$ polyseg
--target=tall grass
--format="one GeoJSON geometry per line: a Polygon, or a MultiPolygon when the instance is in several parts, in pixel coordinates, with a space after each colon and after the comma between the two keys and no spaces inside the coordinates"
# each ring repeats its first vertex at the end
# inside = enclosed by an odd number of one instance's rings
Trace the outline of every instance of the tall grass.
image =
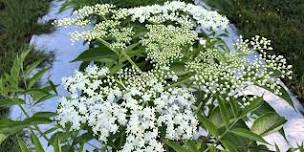
{"type": "Polygon", "coordinates": [[[274,54],[280,54],[285,56],[290,64],[294,65],[294,79],[285,83],[295,92],[303,104],[304,102],[304,30],[303,26],[304,20],[304,0],[207,0],[207,3],[217,9],[228,17],[237,27],[240,31],[242,35],[248,38],[258,34],[271,39],[274,47],[274,54]]]}
{"type": "MultiPolygon", "coordinates": [[[[33,50],[27,59],[27,63],[30,63],[42,58],[45,59],[44,65],[52,62],[53,56],[52,54],[47,54],[39,50],[32,48],[28,44],[32,35],[45,33],[51,31],[51,24],[41,24],[37,23],[39,18],[47,13],[51,0],[0,0],[0,75],[9,70],[15,58],[17,53],[20,52],[26,48],[30,48],[33,50]]],[[[0,152],[11,152],[18,151],[14,138],[11,138],[0,145],[0,152]]],[[[0,107],[0,118],[6,117],[8,110],[0,107]]]]}
{"type": "MultiPolygon", "coordinates": [[[[10,66],[18,51],[23,49],[19,48],[27,47],[31,37],[34,34],[39,34],[47,32],[51,30],[51,24],[38,24],[37,22],[39,18],[45,14],[48,10],[50,0],[0,0],[0,34],[0,73],[6,71],[10,66]]],[[[31,54],[31,59],[34,60],[46,56],[46,54],[40,51],[36,50],[31,54]]]]}

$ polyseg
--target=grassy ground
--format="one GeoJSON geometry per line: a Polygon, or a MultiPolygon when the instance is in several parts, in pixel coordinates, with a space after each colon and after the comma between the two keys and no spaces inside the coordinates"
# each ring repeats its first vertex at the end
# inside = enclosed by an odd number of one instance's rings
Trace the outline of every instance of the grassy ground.
{"type": "MultiPolygon", "coordinates": [[[[2,74],[10,68],[15,57],[17,53],[26,49],[21,49],[24,48],[29,47],[29,42],[32,35],[37,34],[48,32],[51,30],[51,24],[38,24],[37,22],[39,18],[47,13],[51,0],[0,0],[0,75],[2,74]]],[[[52,54],[46,54],[39,50],[31,49],[33,50],[30,55],[26,62],[30,63],[40,58],[44,58],[46,59],[44,63],[45,64],[51,63],[53,56],[52,54]]],[[[14,138],[9,139],[0,145],[0,152],[9,152],[18,151],[16,148],[16,143],[14,143],[14,138]]],[[[0,108],[0,117],[7,117],[7,109],[0,108]]]]}
{"type": "Polygon", "coordinates": [[[257,34],[271,39],[275,50],[273,53],[283,55],[288,59],[288,63],[294,65],[294,76],[293,80],[286,82],[286,83],[304,104],[304,30],[303,26],[304,20],[304,0],[208,0],[210,5],[217,9],[228,17],[237,27],[245,38],[249,38],[257,34]]]}

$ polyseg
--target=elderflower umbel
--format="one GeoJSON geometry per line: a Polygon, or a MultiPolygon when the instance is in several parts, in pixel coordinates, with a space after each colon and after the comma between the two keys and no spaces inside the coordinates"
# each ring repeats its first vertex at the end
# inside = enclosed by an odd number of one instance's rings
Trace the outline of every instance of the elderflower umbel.
{"type": "Polygon", "coordinates": [[[117,133],[120,128],[126,128],[126,142],[121,150],[127,152],[141,150],[162,152],[164,149],[160,140],[159,127],[166,127],[166,138],[174,140],[192,139],[196,131],[198,123],[195,114],[196,109],[195,104],[196,100],[191,91],[186,88],[174,88],[164,91],[164,87],[169,86],[165,80],[170,79],[174,76],[174,72],[164,70],[154,70],[147,72],[139,72],[131,68],[126,68],[121,70],[114,76],[109,76],[109,69],[104,67],[100,68],[94,65],[86,67],[85,72],[76,72],[74,77],[64,78],[65,88],[71,93],[70,97],[64,97],[60,100],[60,104],[57,111],[59,123],[64,126],[70,122],[72,130],[80,130],[84,124],[88,125],[101,142],[107,143],[109,136],[117,133]]]}

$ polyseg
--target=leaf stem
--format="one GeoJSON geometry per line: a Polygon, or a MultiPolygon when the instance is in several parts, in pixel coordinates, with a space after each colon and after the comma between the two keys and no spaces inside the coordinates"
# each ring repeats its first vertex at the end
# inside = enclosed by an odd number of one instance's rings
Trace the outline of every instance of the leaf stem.
{"type": "Polygon", "coordinates": [[[143,72],[142,71],[130,57],[125,51],[126,50],[121,50],[119,53],[119,51],[115,49],[110,46],[110,43],[109,43],[103,39],[99,38],[96,39],[102,43],[111,50],[119,56],[120,56],[120,53],[129,61],[132,66],[136,68],[139,72],[143,72]]]}

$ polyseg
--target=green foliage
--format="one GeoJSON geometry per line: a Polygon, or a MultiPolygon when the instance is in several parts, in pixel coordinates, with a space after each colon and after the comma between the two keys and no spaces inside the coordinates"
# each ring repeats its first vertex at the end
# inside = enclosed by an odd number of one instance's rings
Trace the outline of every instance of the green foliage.
{"type": "Polygon", "coordinates": [[[262,35],[272,40],[275,51],[272,53],[283,55],[287,58],[287,62],[294,65],[294,80],[287,80],[288,87],[292,89],[299,97],[302,102],[304,101],[304,53],[304,29],[302,25],[304,21],[304,13],[303,9],[304,5],[304,0],[208,0],[207,3],[216,8],[228,17],[237,27],[242,35],[249,38],[257,34],[262,35]]]}
{"type": "MultiPolygon", "coordinates": [[[[49,145],[53,147],[55,152],[68,152],[81,151],[85,143],[95,138],[89,134],[81,134],[78,132],[68,131],[70,129],[62,128],[53,121],[57,113],[49,112],[36,112],[30,115],[24,107],[25,105],[31,107],[43,102],[52,97],[57,96],[56,85],[50,81],[44,84],[35,85],[42,76],[46,73],[48,68],[39,68],[38,61],[29,65],[25,65],[25,60],[30,53],[29,51],[24,51],[23,53],[17,56],[11,69],[0,78],[1,81],[0,86],[0,94],[2,98],[0,102],[3,106],[8,106],[15,105],[19,107],[26,118],[19,120],[13,120],[5,118],[0,119],[0,144],[16,140],[19,146],[12,145],[17,151],[26,152],[33,150],[37,152],[45,152],[44,148],[41,143],[41,138],[47,141],[49,145]],[[19,132],[23,132],[25,129],[30,131],[30,138],[20,137],[19,132]],[[47,124],[52,127],[44,132],[38,127],[43,124],[47,124]],[[17,138],[12,138],[13,135],[17,138]]],[[[1,152],[8,149],[0,149],[1,152]]]]}
{"type": "MultiPolygon", "coordinates": [[[[286,120],[278,115],[261,97],[253,98],[249,96],[243,97],[253,99],[247,101],[246,106],[242,105],[242,98],[219,93],[213,93],[209,94],[202,91],[197,91],[193,93],[197,99],[195,106],[199,107],[195,111],[199,121],[200,127],[209,133],[194,140],[184,140],[172,141],[165,139],[163,135],[158,136],[164,144],[166,151],[188,152],[217,151],[219,146],[223,147],[224,151],[265,151],[267,143],[262,137],[278,130],[283,136],[282,127],[286,120]],[[252,127],[246,126],[246,121],[251,120],[254,118],[252,127]]],[[[54,96],[57,96],[56,85],[51,82],[37,86],[38,80],[44,75],[48,68],[36,68],[42,62],[39,60],[30,64],[25,64],[26,59],[30,52],[25,51],[19,56],[15,60],[9,71],[4,73],[0,80],[0,94],[3,98],[1,105],[6,106],[17,105],[27,117],[21,120],[0,119],[0,141],[4,141],[9,136],[25,129],[30,130],[31,134],[31,146],[38,152],[44,152],[44,147],[42,147],[39,137],[45,139],[55,152],[65,152],[84,151],[84,145],[90,141],[98,138],[93,132],[90,127],[83,123],[80,127],[84,130],[70,131],[71,123],[64,126],[54,123],[53,119],[56,114],[51,112],[37,112],[33,114],[29,114],[23,107],[24,105],[31,106],[41,103],[54,96]],[[38,126],[42,124],[48,124],[52,126],[49,130],[42,132],[38,126]],[[38,70],[34,73],[33,68],[38,70]]],[[[109,40],[98,39],[93,42],[93,47],[85,51],[72,61],[81,61],[85,66],[89,63],[94,63],[98,65],[105,65],[110,69],[111,74],[125,67],[135,66],[139,72],[151,70],[149,62],[145,60],[146,54],[142,45],[136,42],[126,48],[112,48],[109,40]]],[[[186,61],[189,61],[197,56],[196,52],[207,51],[202,47],[194,46],[193,52],[187,52],[184,57],[178,62],[172,64],[173,70],[178,73],[179,81],[175,82],[168,81],[171,88],[191,84],[191,77],[194,72],[185,72],[186,61]]],[[[109,135],[107,145],[102,146],[106,148],[95,148],[95,151],[107,151],[106,146],[112,147],[114,152],[120,150],[124,143],[127,132],[125,128],[120,126],[119,130],[114,134],[109,135]]],[[[223,50],[227,49],[220,38],[213,35],[208,35],[207,42],[207,47],[222,46],[223,50]]],[[[219,52],[210,58],[214,64],[221,62],[229,64],[227,52],[219,52]]],[[[31,150],[23,138],[17,137],[19,147],[22,152],[26,152],[31,150]]]]}
{"type": "MultiPolygon", "coordinates": [[[[23,132],[23,128],[33,127],[37,129],[37,125],[42,124],[47,124],[53,122],[50,118],[54,116],[54,113],[48,112],[37,112],[30,116],[23,107],[22,105],[28,104],[27,98],[23,98],[22,94],[23,95],[27,94],[31,95],[33,104],[39,102],[39,100],[29,93],[33,90],[44,92],[44,96],[56,95],[56,93],[54,90],[54,83],[48,83],[48,85],[40,87],[35,85],[38,81],[38,79],[47,71],[44,69],[39,69],[38,64],[34,63],[29,65],[25,65],[26,59],[30,52],[28,51],[23,51],[22,55],[17,55],[16,59],[15,59],[11,68],[8,73],[5,72],[0,79],[1,81],[0,85],[1,107],[9,107],[13,105],[19,106],[23,111],[27,117],[23,120],[17,121],[12,120],[3,118],[0,121],[0,125],[1,143],[4,143],[4,145],[9,145],[9,141],[13,140],[12,136],[20,133],[18,132],[23,132]],[[37,69],[36,75],[32,70],[37,69]],[[26,72],[29,75],[25,75],[26,72]]],[[[20,147],[24,149],[24,145],[18,140],[20,147]]],[[[33,136],[33,141],[37,142],[37,140],[33,136]]],[[[8,150],[4,146],[1,150],[8,150]]]]}
{"type": "MultiPolygon", "coordinates": [[[[47,13],[50,1],[51,0],[17,0],[19,1],[11,0],[0,0],[0,6],[1,4],[0,13],[0,17],[1,19],[0,26],[0,74],[8,70],[12,64],[12,62],[18,52],[22,51],[22,48],[27,48],[30,40],[31,36],[35,34],[39,34],[51,31],[51,24],[41,24],[36,22],[39,18],[47,13]]],[[[27,63],[43,58],[50,64],[52,55],[50,54],[46,54],[31,47],[32,51],[30,56],[31,60],[28,60],[27,63]]]]}
{"type": "Polygon", "coordinates": [[[25,143],[21,138],[17,137],[18,144],[20,148],[21,152],[30,152],[30,151],[25,143]]]}
{"type": "MultiPolygon", "coordinates": [[[[31,49],[32,51],[26,60],[25,64],[30,64],[38,60],[43,59],[43,63],[42,61],[39,66],[43,66],[52,62],[53,57],[53,53],[45,53],[30,47],[28,44],[32,35],[37,34],[48,32],[51,30],[51,23],[43,24],[37,23],[39,18],[47,13],[51,0],[0,0],[0,76],[2,76],[4,72],[8,72],[13,64],[13,62],[17,54],[27,49],[31,49]]],[[[9,144],[15,145],[16,143],[11,143],[7,141],[5,143],[0,145],[0,151],[17,151],[16,146],[12,146],[9,144]]],[[[5,107],[11,106],[8,104],[6,105],[1,105],[0,114],[1,117],[6,117],[7,110],[5,107]]],[[[14,137],[8,137],[14,141],[15,141],[14,137]]]]}
{"type": "MultiPolygon", "coordinates": [[[[198,109],[198,117],[201,127],[211,134],[203,138],[193,141],[170,141],[165,139],[161,140],[168,146],[168,151],[186,152],[190,152],[213,151],[215,146],[223,145],[228,151],[245,151],[249,149],[253,151],[258,150],[263,150],[266,148],[257,144],[257,141],[266,145],[268,144],[262,137],[276,131],[282,131],[282,127],[286,120],[278,115],[261,97],[256,98],[255,100],[251,101],[249,105],[242,109],[236,102],[240,102],[240,98],[232,99],[226,101],[224,96],[220,95],[214,97],[219,101],[219,105],[211,108],[211,112],[206,116],[202,114],[203,109],[198,109]],[[248,128],[244,122],[250,117],[249,114],[253,114],[259,117],[254,122],[252,127],[248,128]],[[210,144],[207,148],[206,143],[210,144]]],[[[117,64],[121,68],[129,61],[125,58],[127,55],[122,54],[123,50],[114,50],[103,43],[99,46],[87,50],[76,58],[77,61],[94,61],[95,64],[106,64],[114,59],[113,63],[109,66],[115,69],[117,64]],[[104,54],[102,53],[111,54],[114,56],[102,55],[101,59],[98,54],[104,54]],[[119,56],[115,56],[118,51],[119,56]],[[112,49],[113,52],[107,51],[112,49]]],[[[184,63],[180,62],[175,64],[177,71],[182,71],[184,63]]],[[[136,54],[132,58],[136,63],[141,62],[140,58],[140,54],[136,54]]],[[[207,101],[202,100],[200,104],[205,105],[207,101]]],[[[128,50],[137,49],[136,48],[125,48],[128,50]]],[[[181,77],[188,74],[181,74],[181,77]]],[[[184,80],[188,81],[187,78],[184,80]]],[[[206,106],[201,106],[202,108],[206,106]]]]}
{"type": "MultiPolygon", "coordinates": [[[[286,120],[278,115],[261,97],[251,99],[245,107],[239,105],[243,102],[241,98],[228,96],[220,93],[212,93],[206,97],[203,91],[197,91],[195,94],[198,101],[196,104],[198,108],[196,113],[199,121],[200,127],[207,131],[209,134],[192,141],[185,140],[171,141],[160,136],[162,142],[166,145],[165,149],[168,151],[187,152],[216,151],[219,146],[223,147],[225,151],[262,151],[266,149],[268,144],[262,137],[274,132],[279,132],[285,137],[282,127],[286,120]],[[218,104],[207,105],[208,100],[217,101],[218,104]],[[245,122],[249,120],[253,120],[253,126],[249,127],[245,122]],[[209,112],[205,112],[205,107],[209,108],[209,112]]],[[[132,66],[141,72],[149,71],[152,68],[149,61],[145,60],[146,54],[144,46],[141,43],[137,44],[139,38],[135,37],[127,48],[115,48],[111,47],[112,38],[98,38],[92,41],[90,49],[86,50],[73,61],[82,61],[81,71],[89,62],[108,67],[115,78],[114,73],[120,69],[132,66]]],[[[229,51],[225,43],[222,41],[221,36],[225,36],[226,33],[219,35],[212,33],[209,35],[205,33],[206,46],[202,47],[194,45],[192,51],[187,51],[181,60],[168,64],[178,76],[180,80],[175,83],[170,81],[170,87],[186,86],[192,83],[190,78],[195,71],[188,72],[185,67],[187,61],[193,60],[200,53],[208,53],[206,48],[213,48],[220,47],[224,52],[217,52],[209,56],[206,55],[207,60],[215,64],[225,63],[232,64],[229,59],[233,57],[227,55],[229,51]]],[[[109,137],[110,141],[107,146],[114,147],[113,151],[120,150],[121,145],[118,141],[124,141],[125,131],[123,130],[109,137]]],[[[136,1],[110,1],[116,5],[126,7],[137,6],[136,1]],[[134,4],[128,4],[129,2],[134,4]]],[[[135,35],[144,35],[147,29],[128,23],[128,25],[136,27],[135,31],[135,35]]],[[[281,88],[282,98],[286,99],[288,103],[292,105],[290,98],[285,89],[281,88]]],[[[76,8],[75,3],[80,2],[84,2],[77,6],[85,5],[85,2],[80,0],[67,1],[66,6],[70,5],[76,8]]],[[[88,126],[84,125],[82,128],[90,133],[88,126]]],[[[227,2],[227,6],[232,5],[228,0],[223,2],[227,2]]],[[[62,132],[62,138],[66,137],[64,132],[62,132]]],[[[246,96],[243,98],[250,98],[250,96],[246,96]]],[[[123,80],[120,80],[123,87],[123,80]]],[[[53,141],[57,138],[54,136],[53,141]]],[[[271,92],[275,91],[270,89],[271,92]]],[[[98,24],[98,22],[93,24],[98,24]]]]}

